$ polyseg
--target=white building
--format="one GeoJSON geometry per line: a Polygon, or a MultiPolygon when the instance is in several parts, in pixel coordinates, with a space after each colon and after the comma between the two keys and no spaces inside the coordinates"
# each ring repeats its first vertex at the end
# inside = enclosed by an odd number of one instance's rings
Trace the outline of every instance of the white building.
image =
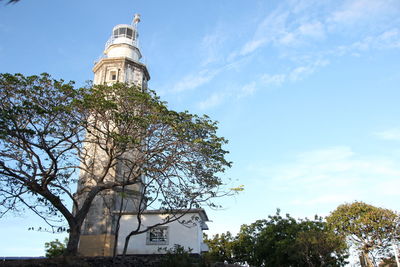
{"type": "MultiPolygon", "coordinates": [[[[188,251],[195,254],[200,254],[208,249],[207,245],[203,243],[203,230],[209,230],[205,222],[209,220],[203,209],[194,209],[183,215],[179,220],[163,225],[157,226],[153,228],[149,228],[161,223],[168,215],[159,210],[147,210],[142,213],[140,231],[147,230],[144,233],[132,236],[128,245],[127,254],[155,254],[164,253],[172,248],[177,244],[184,247],[188,251]]],[[[133,230],[137,228],[138,224],[137,213],[125,213],[121,219],[121,227],[119,232],[118,245],[118,254],[122,254],[126,236],[133,230]]]]}

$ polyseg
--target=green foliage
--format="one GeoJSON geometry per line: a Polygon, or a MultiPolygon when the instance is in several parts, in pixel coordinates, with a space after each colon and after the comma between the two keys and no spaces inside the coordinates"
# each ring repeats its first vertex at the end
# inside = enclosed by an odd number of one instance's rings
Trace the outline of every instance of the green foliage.
{"type": "Polygon", "coordinates": [[[378,257],[390,256],[390,246],[392,241],[399,240],[400,232],[400,220],[398,215],[391,210],[377,207],[361,202],[355,202],[353,203],[341,205],[327,217],[327,221],[332,229],[338,234],[347,238],[360,252],[368,263],[372,260],[368,259],[373,252],[381,256],[378,257]]]}
{"type": "Polygon", "coordinates": [[[287,213],[286,217],[282,217],[278,211],[274,216],[270,216],[265,220],[259,220],[249,225],[242,225],[239,233],[233,239],[229,233],[216,236],[211,240],[207,240],[210,250],[208,254],[221,261],[244,263],[246,262],[253,266],[296,266],[300,267],[323,266],[345,266],[347,256],[348,258],[346,242],[342,237],[335,236],[333,232],[328,229],[326,224],[319,216],[312,220],[297,220],[291,217],[287,213]]]}
{"type": "Polygon", "coordinates": [[[213,262],[223,262],[234,263],[235,259],[233,254],[233,250],[234,238],[229,231],[226,233],[218,234],[214,235],[212,239],[208,239],[205,235],[204,242],[209,246],[209,251],[204,254],[208,261],[213,262]]]}
{"type": "MultiPolygon", "coordinates": [[[[140,184],[141,202],[140,207],[152,206],[156,209],[164,209],[168,214],[180,213],[206,205],[215,206],[213,199],[238,190],[225,191],[220,188],[223,183],[219,175],[232,165],[224,158],[228,152],[222,148],[227,142],[224,138],[217,135],[217,123],[206,116],[199,116],[186,112],[177,112],[169,109],[157,96],[153,91],[144,91],[137,87],[117,82],[111,86],[99,85],[76,89],[72,83],[53,79],[47,74],[26,77],[20,74],[0,74],[0,217],[10,211],[19,212],[29,209],[42,218],[49,225],[51,230],[56,231],[67,221],[70,235],[67,250],[70,255],[76,254],[79,241],[80,230],[94,198],[106,190],[140,184]],[[117,163],[124,171],[115,179],[108,179],[115,175],[114,171],[117,163]],[[77,170],[82,178],[75,195],[77,170]],[[74,209],[73,214],[67,204],[72,201],[74,209]]],[[[168,216],[168,220],[180,219],[178,216],[168,216]]]]}
{"type": "Polygon", "coordinates": [[[68,238],[65,238],[63,243],[57,239],[53,241],[47,242],[45,244],[45,249],[46,253],[45,256],[49,258],[53,258],[58,257],[64,254],[66,250],[66,246],[68,242],[68,238]]]}
{"type": "Polygon", "coordinates": [[[211,262],[215,262],[206,257],[208,255],[195,255],[191,254],[192,250],[191,248],[186,249],[182,246],[178,244],[175,244],[174,247],[167,250],[166,248],[159,250],[165,252],[166,252],[161,259],[159,266],[162,267],[206,267],[213,266],[211,262]]]}
{"type": "Polygon", "coordinates": [[[183,246],[176,244],[175,244],[173,248],[167,250],[165,256],[162,258],[160,267],[161,266],[166,267],[189,267],[193,266],[194,260],[190,255],[192,249],[186,250],[183,246]]]}
{"type": "Polygon", "coordinates": [[[299,259],[307,264],[302,265],[304,266],[343,266],[346,262],[346,258],[348,257],[347,250],[347,246],[343,238],[337,237],[332,231],[328,231],[325,224],[317,227],[316,228],[313,222],[308,221],[306,224],[307,227],[310,226],[310,230],[303,230],[297,234],[293,247],[292,259],[299,259]],[[322,228],[318,227],[322,226],[322,228]]]}

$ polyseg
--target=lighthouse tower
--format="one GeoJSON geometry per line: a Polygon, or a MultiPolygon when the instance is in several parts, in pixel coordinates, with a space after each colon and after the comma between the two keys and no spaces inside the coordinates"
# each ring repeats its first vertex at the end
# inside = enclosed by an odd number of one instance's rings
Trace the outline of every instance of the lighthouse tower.
{"type": "MultiPolygon", "coordinates": [[[[133,212],[137,211],[140,200],[140,185],[130,185],[123,190],[118,188],[101,192],[93,201],[82,227],[79,245],[79,254],[86,256],[111,256],[113,252],[115,235],[116,235],[116,223],[117,219],[115,215],[121,206],[121,201],[124,201],[124,212],[133,212]]],[[[116,82],[125,83],[136,86],[142,90],[147,90],[147,83],[150,78],[148,71],[145,65],[140,62],[141,54],[138,43],[138,36],[137,25],[140,20],[140,16],[136,13],[131,25],[125,24],[118,25],[113,28],[111,36],[105,46],[104,55],[95,65],[93,69],[94,75],[94,84],[105,84],[110,85],[116,82]]],[[[93,183],[91,176],[83,172],[80,175],[78,185],[78,195],[78,199],[84,200],[85,188],[93,183]]],[[[90,161],[94,162],[95,169],[97,161],[99,164],[106,155],[101,150],[97,148],[95,144],[91,144],[86,148],[89,153],[90,161]]],[[[120,167],[116,167],[109,175],[106,179],[121,179],[124,170],[120,167]]],[[[85,138],[91,138],[90,133],[85,138]]]]}

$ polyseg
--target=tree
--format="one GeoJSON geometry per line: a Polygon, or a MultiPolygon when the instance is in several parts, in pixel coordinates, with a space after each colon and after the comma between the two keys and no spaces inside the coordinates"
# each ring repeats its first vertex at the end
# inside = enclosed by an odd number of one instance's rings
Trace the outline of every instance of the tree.
{"type": "Polygon", "coordinates": [[[45,244],[45,250],[46,252],[45,256],[49,258],[51,258],[58,257],[63,255],[66,249],[66,246],[68,242],[68,240],[69,239],[65,238],[63,243],[57,239],[53,241],[47,242],[45,244]]]}
{"type": "Polygon", "coordinates": [[[255,266],[260,266],[263,264],[263,260],[260,256],[258,252],[259,247],[256,243],[258,244],[259,240],[259,235],[266,223],[266,220],[259,220],[249,225],[242,225],[239,232],[236,236],[232,248],[235,259],[236,262],[243,263],[247,262],[249,264],[255,266]]]}
{"type": "Polygon", "coordinates": [[[233,248],[233,252],[238,262],[245,262],[255,266],[344,266],[347,255],[347,247],[344,239],[336,236],[326,227],[326,223],[320,217],[316,217],[315,220],[297,220],[291,217],[287,213],[286,217],[282,217],[278,210],[277,214],[273,216],[269,216],[267,220],[259,220],[250,225],[243,225],[234,242],[233,248]]]}
{"type": "Polygon", "coordinates": [[[234,238],[230,232],[228,231],[229,232],[214,235],[213,238],[209,239],[206,235],[204,242],[208,245],[209,249],[209,250],[206,254],[206,256],[210,261],[215,262],[223,262],[234,263],[235,261],[233,251],[234,238]]]}
{"type": "MultiPolygon", "coordinates": [[[[20,74],[0,74],[0,213],[4,214],[10,211],[18,211],[24,207],[33,211],[55,230],[63,230],[61,223],[64,219],[68,223],[69,239],[66,255],[76,255],[82,225],[95,198],[108,191],[131,186],[140,186],[142,194],[140,201],[148,206],[163,209],[167,213],[174,211],[186,212],[191,209],[205,205],[215,206],[212,200],[219,196],[224,195],[221,190],[222,180],[218,175],[232,164],[224,158],[228,152],[221,147],[226,143],[225,139],[216,135],[217,123],[204,116],[200,117],[186,112],[177,112],[170,110],[152,91],[142,92],[138,88],[119,83],[109,86],[102,85],[85,88],[75,89],[72,82],[66,83],[62,80],[54,80],[48,74],[26,77],[20,74]],[[71,188],[76,184],[78,170],[90,183],[80,183],[76,195],[71,188]],[[116,167],[125,169],[120,178],[112,176],[116,167]],[[93,159],[93,146],[97,149],[96,153],[103,156],[100,162],[93,159]],[[72,203],[74,212],[69,209],[67,198],[72,203]]],[[[179,216],[171,216],[166,222],[179,219],[179,216]]],[[[140,229],[135,229],[132,235],[144,232],[140,229]]]]}
{"type": "Polygon", "coordinates": [[[293,247],[292,254],[292,258],[297,261],[305,263],[304,266],[342,266],[346,264],[346,260],[348,256],[347,251],[347,246],[344,239],[335,235],[333,232],[328,230],[326,223],[321,221],[321,217],[313,221],[306,220],[299,223],[305,228],[297,234],[293,247]]]}
{"type": "Polygon", "coordinates": [[[346,237],[356,248],[360,253],[360,261],[363,266],[374,266],[372,256],[373,252],[377,254],[381,257],[386,256],[390,253],[390,247],[393,241],[399,240],[400,229],[399,216],[391,210],[377,207],[361,202],[356,202],[348,204],[342,204],[327,217],[327,221],[332,228],[336,233],[346,237]]]}

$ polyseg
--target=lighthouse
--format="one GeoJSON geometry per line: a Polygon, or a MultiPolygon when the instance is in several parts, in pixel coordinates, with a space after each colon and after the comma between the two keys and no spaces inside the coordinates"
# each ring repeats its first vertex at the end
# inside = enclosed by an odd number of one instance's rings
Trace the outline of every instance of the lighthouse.
{"type": "MultiPolygon", "coordinates": [[[[135,212],[139,209],[141,193],[141,189],[140,184],[132,184],[122,189],[117,187],[112,189],[102,191],[99,195],[94,198],[89,211],[81,229],[81,234],[78,251],[81,255],[88,256],[111,256],[113,253],[114,244],[117,228],[116,229],[117,220],[116,215],[121,205],[124,207],[124,212],[135,212]]],[[[140,60],[142,56],[139,47],[137,26],[140,21],[140,15],[136,14],[131,24],[120,24],[115,26],[112,30],[111,35],[105,45],[103,56],[95,64],[93,68],[95,85],[111,85],[116,82],[125,83],[136,87],[140,90],[146,90],[148,82],[150,78],[147,68],[140,60]]],[[[94,170],[93,171],[96,176],[97,169],[100,174],[102,162],[107,156],[103,150],[99,149],[98,145],[94,142],[88,141],[85,148],[88,154],[87,158],[94,170]]],[[[81,171],[79,178],[77,194],[78,194],[78,202],[84,201],[86,192],[84,188],[90,188],[94,183],[93,176],[81,171]]],[[[124,174],[124,169],[123,164],[116,164],[113,170],[111,170],[105,180],[120,179],[124,174]]],[[[88,140],[93,137],[88,132],[85,138],[88,140]]]]}

